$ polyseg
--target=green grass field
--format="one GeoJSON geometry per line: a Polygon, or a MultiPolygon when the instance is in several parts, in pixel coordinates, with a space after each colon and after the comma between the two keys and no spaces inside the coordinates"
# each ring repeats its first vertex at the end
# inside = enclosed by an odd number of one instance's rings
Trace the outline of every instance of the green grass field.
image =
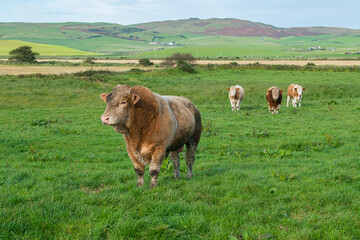
{"type": "MultiPolygon", "coordinates": [[[[0,80],[0,196],[0,239],[358,239],[360,235],[360,157],[359,135],[360,91],[359,72],[318,72],[298,71],[197,69],[198,73],[188,74],[172,69],[140,73],[98,73],[91,76],[59,75],[4,76],[0,80]],[[146,171],[144,188],[136,188],[136,175],[126,151],[123,138],[110,127],[101,124],[100,117],[106,107],[98,94],[110,91],[118,83],[146,86],[157,93],[186,96],[198,106],[202,114],[203,132],[196,156],[193,179],[173,179],[173,167],[165,159],[156,189],[149,190],[150,176],[146,171]],[[305,89],[302,108],[286,108],[285,96],[278,115],[268,114],[265,94],[268,87],[275,85],[285,90],[290,83],[301,83],[305,89]],[[245,90],[245,97],[239,112],[232,112],[225,87],[240,84],[245,90]]],[[[181,173],[185,177],[186,165],[181,153],[181,173]]]]}
{"type": "Polygon", "coordinates": [[[97,55],[99,54],[87,52],[79,50],[61,46],[44,44],[34,43],[30,42],[26,42],[18,40],[0,40],[0,55],[1,55],[5,56],[10,54],[8,53],[12,50],[22,46],[30,46],[34,52],[38,52],[41,56],[47,56],[54,57],[59,56],[90,55],[97,55]]]}

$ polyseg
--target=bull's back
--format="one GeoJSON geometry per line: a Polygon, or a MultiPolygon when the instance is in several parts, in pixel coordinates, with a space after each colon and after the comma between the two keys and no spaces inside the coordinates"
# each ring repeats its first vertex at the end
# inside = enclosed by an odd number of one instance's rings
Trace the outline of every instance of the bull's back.
{"type": "Polygon", "coordinates": [[[240,100],[241,102],[244,98],[245,92],[243,88],[239,86],[240,90],[239,89],[240,95],[240,100]]]}
{"type": "Polygon", "coordinates": [[[289,85],[287,93],[287,97],[288,96],[292,98],[294,97],[294,91],[293,91],[295,84],[290,84],[292,85],[289,85]]]}

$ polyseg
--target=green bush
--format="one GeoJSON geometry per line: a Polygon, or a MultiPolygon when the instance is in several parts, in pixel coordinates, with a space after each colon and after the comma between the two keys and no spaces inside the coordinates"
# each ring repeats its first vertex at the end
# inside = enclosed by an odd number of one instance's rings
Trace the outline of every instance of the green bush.
{"type": "Polygon", "coordinates": [[[150,66],[155,64],[153,63],[148,59],[147,58],[145,59],[141,59],[139,60],[139,64],[142,66],[150,66]]]}
{"type": "Polygon", "coordinates": [[[177,64],[176,68],[184,72],[191,73],[196,73],[195,69],[189,64],[186,62],[182,60],[179,60],[177,63],[177,64]]]}
{"type": "Polygon", "coordinates": [[[174,53],[174,54],[170,56],[165,58],[165,59],[161,64],[162,66],[169,67],[173,66],[180,61],[181,61],[185,62],[189,64],[193,64],[195,60],[195,58],[189,53],[182,53],[184,54],[178,53],[174,53]]]}
{"type": "Polygon", "coordinates": [[[93,57],[87,57],[83,62],[83,63],[90,64],[95,64],[94,60],[96,59],[93,57]]]}
{"type": "Polygon", "coordinates": [[[36,62],[36,56],[40,54],[32,51],[30,46],[21,46],[9,52],[9,61],[13,61],[22,62],[32,63],[36,62]]]}

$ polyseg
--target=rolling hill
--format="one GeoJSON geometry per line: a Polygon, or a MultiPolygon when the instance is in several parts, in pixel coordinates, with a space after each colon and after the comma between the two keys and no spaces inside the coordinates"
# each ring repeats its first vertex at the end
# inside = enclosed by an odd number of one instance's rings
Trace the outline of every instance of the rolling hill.
{"type": "Polygon", "coordinates": [[[76,22],[58,23],[0,23],[0,40],[19,40],[34,43],[56,45],[86,52],[105,54],[125,55],[134,54],[138,57],[145,56],[161,57],[167,55],[176,48],[180,51],[188,51],[197,56],[207,56],[211,57],[222,56],[252,56],[256,57],[285,56],[342,56],[347,52],[354,53],[359,51],[360,30],[353,29],[326,27],[289,28],[280,28],[267,24],[235,19],[205,19],[192,18],[188,19],[143,23],[128,26],[110,23],[80,23],[76,22]],[[322,46],[322,51],[308,51],[308,48],[322,46]]]}

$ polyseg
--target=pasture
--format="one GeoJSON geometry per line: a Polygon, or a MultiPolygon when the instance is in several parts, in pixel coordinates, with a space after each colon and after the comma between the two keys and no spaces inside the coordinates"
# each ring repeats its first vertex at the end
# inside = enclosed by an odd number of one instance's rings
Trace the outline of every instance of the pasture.
{"type": "MultiPolygon", "coordinates": [[[[198,68],[196,74],[188,74],[174,69],[143,72],[84,72],[80,74],[1,76],[0,81],[0,216],[0,239],[360,239],[360,146],[359,135],[360,91],[359,72],[248,70],[242,69],[198,68]],[[143,85],[160,94],[185,96],[193,101],[202,113],[203,130],[194,165],[192,179],[174,179],[172,166],[167,159],[163,163],[156,188],[149,190],[150,176],[146,170],[144,187],[136,189],[136,175],[126,151],[123,138],[110,127],[101,124],[100,117],[106,107],[98,95],[110,91],[118,83],[131,85],[143,85]],[[277,115],[269,114],[265,98],[266,90],[274,84],[285,91],[290,83],[299,83],[305,88],[302,108],[286,108],[286,95],[277,115]],[[226,88],[237,83],[245,89],[245,96],[239,112],[232,112],[226,88]]],[[[182,152],[180,172],[185,177],[186,166],[182,152]]]]}
{"type": "Polygon", "coordinates": [[[51,57],[62,56],[93,55],[97,55],[99,54],[87,52],[62,46],[52,45],[46,44],[42,44],[30,42],[15,40],[0,40],[0,55],[5,56],[7,56],[11,50],[15,49],[22,46],[30,46],[34,52],[37,52],[41,54],[39,55],[53,56],[51,57]]]}

